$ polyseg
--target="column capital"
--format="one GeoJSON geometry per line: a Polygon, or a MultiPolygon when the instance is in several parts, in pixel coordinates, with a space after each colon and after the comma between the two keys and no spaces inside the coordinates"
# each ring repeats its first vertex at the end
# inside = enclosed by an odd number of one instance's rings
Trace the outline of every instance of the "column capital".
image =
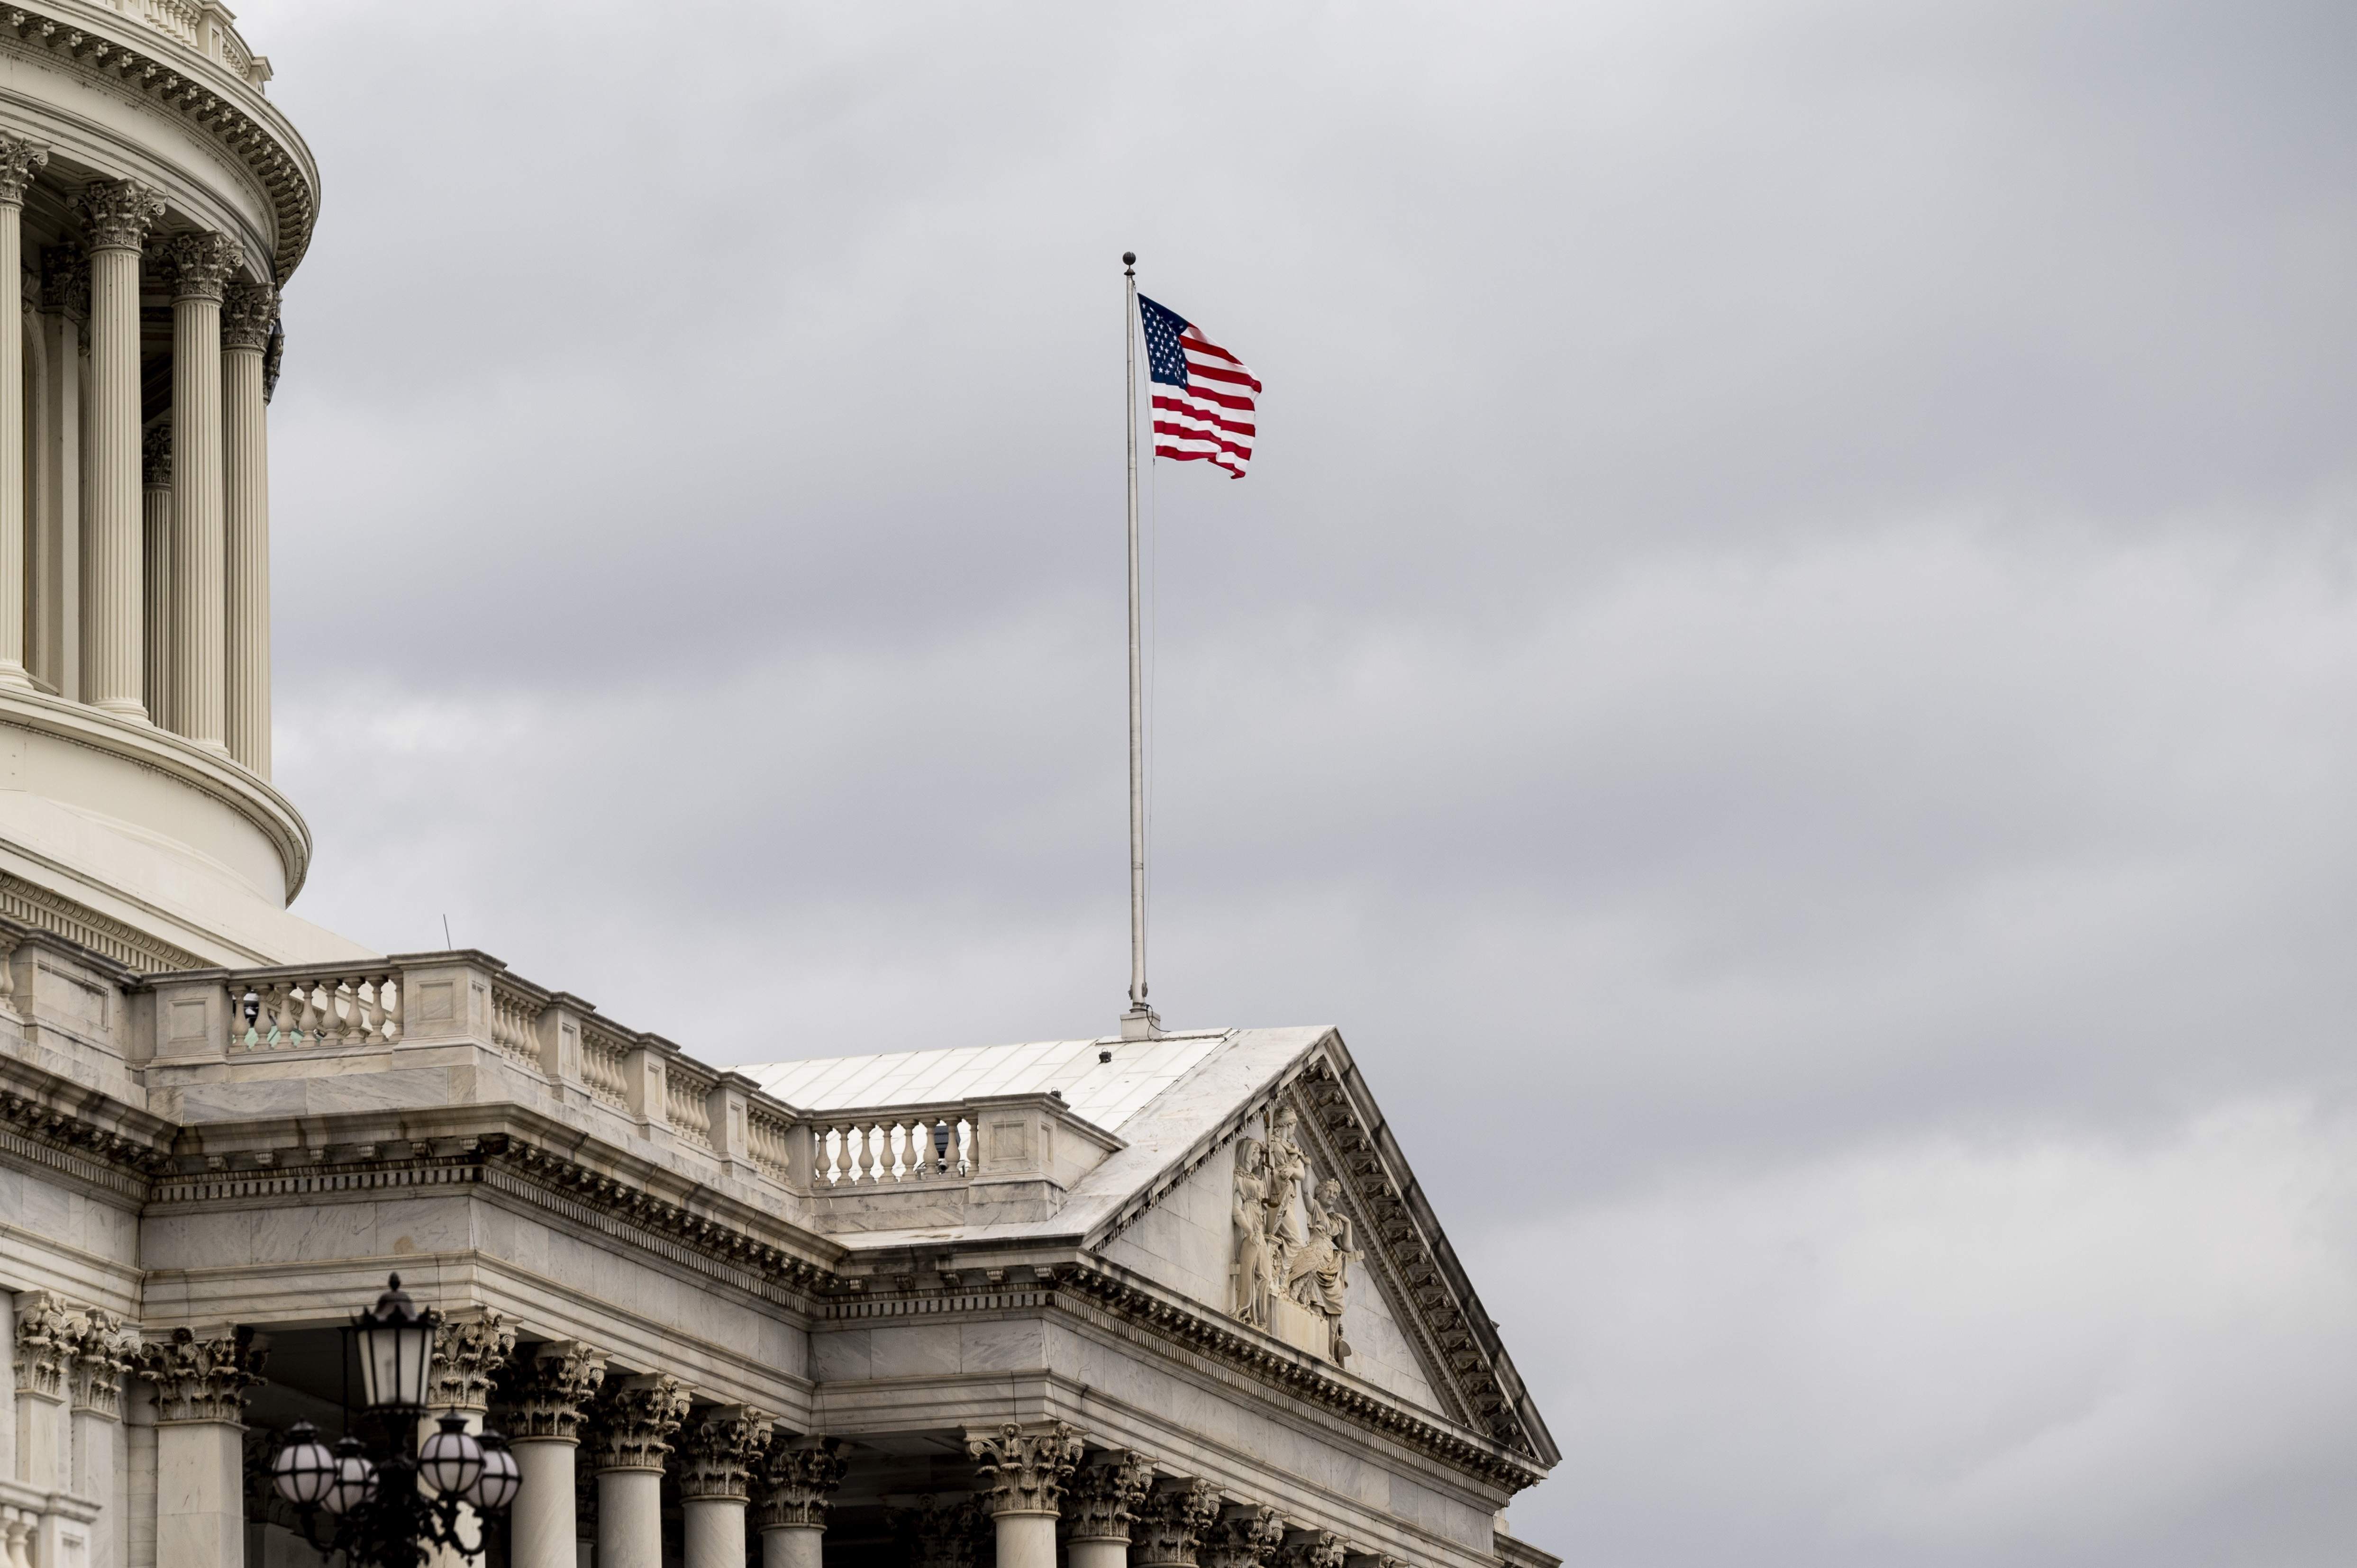
{"type": "Polygon", "coordinates": [[[982,1502],[993,1518],[1006,1514],[1058,1515],[1064,1486],[1082,1455],[1082,1443],[1074,1429],[1060,1421],[1030,1427],[1008,1422],[987,1433],[968,1432],[966,1445],[983,1480],[982,1502]]]}
{"type": "Polygon", "coordinates": [[[1243,1504],[1229,1506],[1205,1534],[1199,1557],[1203,1568],[1266,1568],[1275,1561],[1286,1535],[1283,1520],[1275,1509],[1263,1505],[1243,1504]]]}
{"type": "Polygon", "coordinates": [[[163,269],[175,301],[192,299],[221,301],[225,286],[245,260],[242,246],[229,236],[205,231],[175,233],[165,239],[160,248],[163,269]]]}
{"type": "Polygon", "coordinates": [[[675,1377],[655,1373],[608,1383],[596,1409],[591,1437],[592,1470],[645,1470],[660,1472],[690,1405],[690,1394],[675,1377]]]}
{"type": "Polygon", "coordinates": [[[1133,1556],[1138,1568],[1195,1568],[1203,1539],[1218,1518],[1222,1502],[1217,1487],[1208,1479],[1194,1478],[1163,1486],[1151,1492],[1135,1509],[1137,1527],[1134,1533],[1133,1556]]]}
{"type": "Polygon", "coordinates": [[[226,285],[222,299],[221,332],[223,350],[241,349],[264,351],[279,309],[278,293],[274,285],[234,278],[226,285]]]}
{"type": "Polygon", "coordinates": [[[1279,1568],[1343,1568],[1350,1554],[1347,1541],[1332,1532],[1315,1530],[1293,1530],[1286,1533],[1276,1557],[1279,1568]]]}
{"type": "Polygon", "coordinates": [[[72,1408],[119,1420],[124,1375],[130,1369],[141,1345],[137,1335],[120,1316],[95,1307],[85,1314],[70,1373],[72,1408]]]}
{"type": "Polygon", "coordinates": [[[96,180],[84,187],[74,203],[83,225],[85,248],[91,251],[113,250],[142,251],[150,227],[164,211],[164,202],[158,192],[135,180],[96,180]]]}
{"type": "Polygon", "coordinates": [[[78,323],[87,322],[91,300],[91,276],[87,252],[78,244],[63,243],[46,247],[41,255],[40,307],[45,313],[63,316],[78,323]]]}
{"type": "Polygon", "coordinates": [[[142,466],[143,480],[145,487],[168,489],[172,483],[172,423],[167,413],[148,426],[142,438],[142,466]]]}
{"type": "Polygon", "coordinates": [[[1105,1541],[1128,1544],[1136,1512],[1153,1488],[1154,1470],[1148,1456],[1135,1451],[1117,1450],[1099,1455],[1074,1474],[1063,1512],[1069,1521],[1069,1539],[1073,1541],[1105,1541]]]}
{"type": "Polygon", "coordinates": [[[706,1407],[686,1424],[680,1442],[682,1463],[677,1473],[682,1499],[742,1499],[748,1498],[752,1476],[773,1438],[773,1418],[745,1405],[706,1407]]]}
{"type": "Polygon", "coordinates": [[[505,1389],[511,1441],[552,1441],[577,1444],[583,1421],[607,1376],[605,1354],[577,1340],[544,1342],[527,1361],[512,1362],[505,1389]]]}
{"type": "Polygon", "coordinates": [[[200,1339],[186,1326],[175,1330],[169,1340],[145,1344],[136,1358],[136,1374],[156,1386],[157,1423],[242,1423],[247,1388],[261,1381],[267,1351],[256,1344],[251,1329],[241,1327],[230,1336],[200,1339]]]}
{"type": "Polygon", "coordinates": [[[0,134],[0,205],[20,206],[37,171],[47,164],[50,154],[48,147],[14,134],[0,134]]]}
{"type": "Polygon", "coordinates": [[[830,1498],[839,1486],[846,1470],[839,1439],[819,1437],[772,1442],[761,1472],[762,1491],[757,1525],[761,1530],[790,1528],[825,1529],[830,1498]]]}
{"type": "Polygon", "coordinates": [[[15,1297],[15,1391],[61,1402],[66,1398],[68,1374],[87,1323],[86,1316],[52,1292],[36,1290],[15,1297]]]}
{"type": "Polygon", "coordinates": [[[479,1316],[458,1321],[446,1320],[437,1327],[429,1380],[428,1404],[434,1410],[455,1409],[480,1413],[488,1411],[493,1380],[511,1359],[517,1337],[515,1327],[495,1310],[487,1310],[479,1316]]]}

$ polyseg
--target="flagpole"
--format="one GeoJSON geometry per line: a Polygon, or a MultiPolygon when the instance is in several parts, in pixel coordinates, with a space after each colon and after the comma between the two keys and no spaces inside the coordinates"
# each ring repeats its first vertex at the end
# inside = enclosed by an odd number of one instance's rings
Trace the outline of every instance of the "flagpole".
{"type": "Polygon", "coordinates": [[[1158,1018],[1148,1005],[1146,953],[1146,854],[1142,722],[1142,673],[1139,544],[1139,502],[1135,352],[1138,313],[1134,252],[1123,253],[1126,294],[1125,321],[1126,378],[1129,763],[1131,951],[1130,1006],[1120,1020],[1122,1039],[1151,1039],[1159,1033],[1158,1018]]]}

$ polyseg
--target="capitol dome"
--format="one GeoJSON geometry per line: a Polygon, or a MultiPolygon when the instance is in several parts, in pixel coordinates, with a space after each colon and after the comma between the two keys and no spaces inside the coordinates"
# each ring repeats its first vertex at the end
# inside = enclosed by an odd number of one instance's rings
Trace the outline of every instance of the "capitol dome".
{"type": "Polygon", "coordinates": [[[318,176],[304,140],[265,96],[271,70],[210,0],[60,0],[0,13],[0,260],[20,276],[22,332],[0,341],[1,446],[0,565],[0,914],[56,932],[138,971],[349,958],[361,950],[285,913],[307,872],[310,833],[294,805],[271,786],[269,502],[265,424],[280,349],[279,295],[303,258],[318,209],[318,176]]]}

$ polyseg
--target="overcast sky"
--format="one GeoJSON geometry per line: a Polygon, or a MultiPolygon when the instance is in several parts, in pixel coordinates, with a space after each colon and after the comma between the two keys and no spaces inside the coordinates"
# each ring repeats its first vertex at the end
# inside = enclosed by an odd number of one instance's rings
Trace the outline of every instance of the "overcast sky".
{"type": "Polygon", "coordinates": [[[2319,4],[1727,3],[938,6],[242,0],[241,22],[325,171],[319,236],[287,295],[287,368],[274,409],[278,775],[318,836],[302,914],[389,950],[472,944],[716,1063],[1104,1033],[1125,984],[1120,267],[1243,356],[1266,382],[1252,477],[1165,467],[1154,476],[1154,994],[1169,1026],[1339,1024],[1482,1289],[1567,1456],[1512,1520],[1576,1567],[2345,1564],[2357,1509],[2357,7],[2319,4]]]}

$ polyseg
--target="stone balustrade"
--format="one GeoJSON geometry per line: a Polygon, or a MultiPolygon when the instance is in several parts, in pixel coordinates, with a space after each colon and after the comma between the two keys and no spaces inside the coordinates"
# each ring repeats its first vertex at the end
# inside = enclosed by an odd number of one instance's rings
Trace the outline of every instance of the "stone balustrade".
{"type": "Polygon", "coordinates": [[[374,1108],[380,1094],[365,1075],[404,1070],[404,1094],[441,1092],[443,1106],[510,1104],[561,1120],[705,1181],[744,1185],[747,1198],[786,1208],[823,1230],[854,1230],[1049,1218],[1073,1183],[1123,1143],[1076,1115],[1052,1092],[813,1112],[780,1101],[747,1077],[695,1059],[671,1040],[606,1019],[588,1001],[513,976],[498,959],[472,950],[394,955],[373,962],[140,973],[38,929],[0,917],[0,1037],[13,1022],[29,1058],[70,1052],[113,1085],[152,1112],[191,1124],[236,1116],[244,1100],[221,1086],[285,1079],[281,1103],[310,1115],[374,1108]]]}

